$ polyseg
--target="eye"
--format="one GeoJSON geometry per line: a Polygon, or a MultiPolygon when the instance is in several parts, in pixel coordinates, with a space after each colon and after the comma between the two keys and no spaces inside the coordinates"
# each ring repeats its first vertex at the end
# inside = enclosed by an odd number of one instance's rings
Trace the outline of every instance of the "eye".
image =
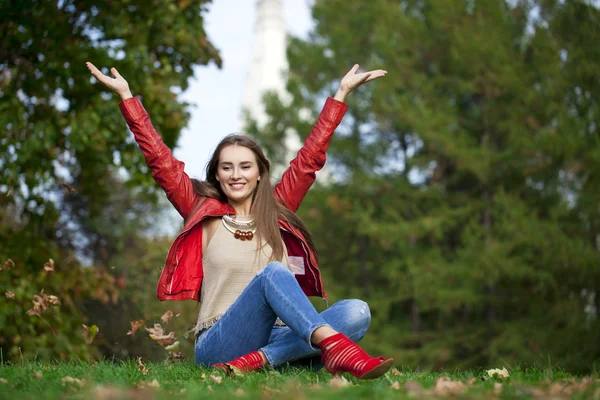
{"type": "Polygon", "coordinates": [[[247,170],[251,168],[249,165],[244,165],[246,166],[242,166],[242,169],[247,170]]]}
{"type": "Polygon", "coordinates": [[[230,167],[228,166],[224,166],[223,165],[222,170],[227,171],[231,170],[230,169],[230,167]]]}

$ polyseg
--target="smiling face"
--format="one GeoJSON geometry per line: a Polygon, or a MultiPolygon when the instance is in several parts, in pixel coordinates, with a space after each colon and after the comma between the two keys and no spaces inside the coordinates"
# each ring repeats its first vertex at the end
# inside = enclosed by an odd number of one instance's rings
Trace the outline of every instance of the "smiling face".
{"type": "Polygon", "coordinates": [[[260,172],[254,152],[245,146],[239,145],[229,145],[221,149],[217,170],[216,178],[229,203],[239,205],[246,204],[248,209],[252,202],[252,197],[260,179],[260,172]]]}

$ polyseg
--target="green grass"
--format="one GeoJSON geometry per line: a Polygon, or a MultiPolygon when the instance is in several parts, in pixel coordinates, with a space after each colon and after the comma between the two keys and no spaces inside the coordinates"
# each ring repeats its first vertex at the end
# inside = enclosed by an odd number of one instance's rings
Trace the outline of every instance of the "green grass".
{"type": "Polygon", "coordinates": [[[86,400],[131,398],[148,399],[194,399],[203,398],[226,399],[236,398],[247,399],[341,399],[345,400],[357,398],[374,399],[444,397],[450,395],[453,387],[460,392],[460,398],[572,398],[577,399],[600,398],[600,381],[595,377],[574,376],[557,370],[547,369],[510,370],[510,377],[505,379],[493,378],[482,381],[485,371],[457,371],[450,373],[438,373],[409,371],[391,372],[379,379],[362,381],[346,376],[351,385],[338,388],[331,386],[332,376],[324,370],[317,373],[305,369],[287,368],[280,370],[269,369],[239,377],[229,378],[214,370],[199,368],[190,363],[166,364],[145,364],[150,371],[144,376],[135,360],[122,362],[101,361],[95,364],[86,362],[56,363],[21,363],[0,365],[0,398],[13,400],[26,398],[49,399],[73,398],[86,400]],[[451,389],[444,391],[439,382],[437,391],[434,384],[441,377],[449,377],[451,389]],[[149,383],[155,380],[160,384],[159,388],[139,388],[141,382],[149,383]],[[62,381],[66,376],[83,380],[83,386],[62,381]],[[211,378],[210,374],[222,378],[220,384],[211,378]]]}

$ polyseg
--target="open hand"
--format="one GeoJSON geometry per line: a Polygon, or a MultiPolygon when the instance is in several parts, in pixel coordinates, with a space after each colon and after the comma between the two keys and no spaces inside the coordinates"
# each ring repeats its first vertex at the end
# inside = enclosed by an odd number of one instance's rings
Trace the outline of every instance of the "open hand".
{"type": "Polygon", "coordinates": [[[133,97],[130,91],[129,86],[127,82],[119,73],[114,67],[110,69],[110,73],[115,77],[113,78],[104,74],[99,70],[90,62],[86,62],[86,65],[94,77],[108,88],[116,92],[123,100],[128,98],[133,97]]]}
{"type": "Polygon", "coordinates": [[[364,83],[377,79],[386,75],[387,71],[382,69],[369,71],[362,73],[357,73],[359,66],[357,63],[352,68],[342,79],[337,93],[336,94],[336,99],[343,101],[348,94],[355,89],[364,83]]]}

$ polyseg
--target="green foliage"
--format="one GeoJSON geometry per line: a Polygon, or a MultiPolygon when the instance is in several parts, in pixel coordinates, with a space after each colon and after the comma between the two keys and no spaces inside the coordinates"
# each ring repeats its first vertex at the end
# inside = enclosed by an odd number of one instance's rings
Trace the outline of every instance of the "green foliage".
{"type": "MultiPolygon", "coordinates": [[[[76,357],[84,359],[99,355],[97,349],[86,342],[81,325],[88,323],[88,317],[83,313],[82,305],[86,300],[93,299],[103,304],[116,303],[118,299],[118,290],[115,286],[113,277],[102,269],[82,269],[75,257],[64,254],[56,263],[49,261],[46,265],[54,264],[54,271],[46,270],[42,264],[37,271],[25,270],[20,262],[16,262],[13,268],[0,270],[0,286],[2,292],[0,312],[0,344],[4,361],[26,359],[47,359],[51,358],[67,360],[76,357]],[[44,295],[55,296],[59,300],[52,303],[44,295]],[[39,305],[37,315],[33,313],[36,301],[39,305]]],[[[14,262],[6,260],[5,266],[10,266],[14,262]]]]}
{"type": "Polygon", "coordinates": [[[306,108],[314,117],[326,95],[333,93],[340,77],[356,61],[366,70],[384,68],[390,74],[350,95],[349,111],[328,151],[330,183],[311,192],[300,211],[318,241],[327,284],[334,297],[364,297],[371,305],[374,320],[367,344],[407,364],[429,368],[476,367],[504,360],[528,365],[548,359],[574,371],[587,371],[600,357],[598,307],[600,213],[597,208],[599,180],[600,53],[596,44],[600,41],[600,9],[583,1],[402,1],[316,1],[312,12],[317,24],[308,41],[293,39],[288,51],[290,66],[288,89],[293,98],[288,105],[271,96],[267,101],[270,123],[254,132],[272,149],[282,145],[283,132],[292,128],[302,136],[308,132],[306,121],[289,117],[306,108]]]}
{"type": "Polygon", "coordinates": [[[90,61],[103,68],[116,67],[143,100],[166,144],[173,147],[189,118],[186,104],[177,95],[186,89],[195,65],[222,64],[218,53],[206,36],[202,20],[209,1],[156,1],[151,3],[129,0],[92,3],[69,1],[0,1],[2,39],[0,49],[0,262],[12,258],[18,267],[9,271],[0,271],[2,298],[0,333],[4,357],[9,359],[37,357],[99,356],[115,349],[115,332],[126,334],[129,327],[128,314],[121,312],[129,307],[141,312],[129,302],[139,301],[138,307],[155,300],[154,293],[157,275],[148,275],[153,282],[151,290],[144,285],[144,296],[131,296],[127,282],[133,269],[111,263],[137,245],[161,253],[162,261],[139,257],[153,263],[140,269],[145,272],[163,265],[166,247],[147,240],[150,225],[161,221],[156,194],[160,193],[119,112],[115,95],[95,82],[85,67],[85,62],[90,61]],[[60,308],[52,306],[40,317],[26,315],[32,296],[42,290],[62,300],[60,308]],[[100,330],[90,346],[85,344],[81,324],[98,326],[100,330]],[[56,273],[39,272],[49,257],[57,261],[56,273]],[[108,323],[112,320],[127,319],[118,328],[108,323]],[[14,291],[14,301],[4,297],[4,291],[14,291]],[[116,292],[124,288],[124,296],[117,302],[116,292]]]}
{"type": "Polygon", "coordinates": [[[12,199],[24,205],[24,213],[42,214],[47,203],[61,194],[60,183],[68,183],[86,199],[89,214],[95,215],[103,208],[105,196],[111,191],[109,175],[116,169],[123,168],[128,174],[129,185],[143,186],[148,193],[157,191],[116,107],[117,100],[113,94],[93,81],[85,67],[85,61],[92,61],[101,68],[115,66],[141,96],[164,140],[170,146],[175,144],[181,130],[189,118],[185,103],[180,102],[176,94],[186,89],[195,65],[213,62],[222,65],[218,53],[207,39],[203,26],[203,17],[208,1],[158,1],[149,6],[145,1],[118,1],[91,3],[68,1],[26,1],[12,2],[4,0],[2,4],[3,16],[0,29],[6,39],[1,43],[0,84],[0,119],[3,133],[0,139],[0,189],[2,193],[12,192],[12,199]]]}

